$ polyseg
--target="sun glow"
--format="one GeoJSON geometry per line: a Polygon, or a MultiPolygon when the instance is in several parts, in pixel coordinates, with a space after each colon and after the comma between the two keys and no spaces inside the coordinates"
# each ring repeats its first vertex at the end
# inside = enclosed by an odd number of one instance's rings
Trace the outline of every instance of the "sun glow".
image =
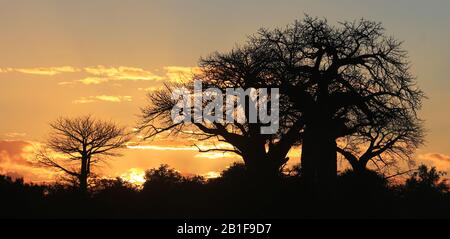
{"type": "Polygon", "coordinates": [[[210,171],[202,175],[204,178],[209,179],[217,178],[221,176],[221,173],[219,172],[214,171],[210,171]]]}
{"type": "Polygon", "coordinates": [[[144,184],[145,180],[145,172],[143,169],[137,168],[130,168],[128,171],[120,175],[120,178],[130,183],[140,186],[144,184]]]}

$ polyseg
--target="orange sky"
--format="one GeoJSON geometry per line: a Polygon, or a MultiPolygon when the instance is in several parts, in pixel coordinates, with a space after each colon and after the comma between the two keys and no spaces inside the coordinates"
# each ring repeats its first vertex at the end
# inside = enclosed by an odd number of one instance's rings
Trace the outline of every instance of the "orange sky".
{"type": "MultiPolygon", "coordinates": [[[[325,16],[332,22],[364,18],[383,22],[389,34],[405,41],[404,48],[409,51],[413,72],[418,78],[419,85],[428,96],[420,115],[426,120],[427,144],[418,150],[416,159],[450,172],[450,150],[448,146],[450,134],[450,97],[448,93],[450,82],[447,78],[447,68],[450,51],[449,14],[450,4],[446,1],[397,1],[393,4],[389,1],[366,2],[338,1],[244,1],[238,3],[231,1],[136,1],[130,2],[111,0],[62,2],[49,0],[33,1],[0,1],[0,173],[16,176],[21,175],[32,181],[48,181],[49,172],[34,167],[31,162],[33,145],[43,141],[48,133],[48,123],[60,116],[76,116],[90,113],[102,119],[111,119],[132,128],[138,119],[139,107],[146,105],[145,94],[166,82],[175,80],[193,71],[199,58],[212,52],[228,50],[261,27],[283,26],[307,13],[314,16],[325,16]]],[[[123,151],[124,156],[113,160],[99,170],[104,174],[110,176],[128,175],[166,163],[184,173],[210,175],[223,169],[238,158],[231,155],[199,154],[188,140],[155,140],[142,149],[131,148],[123,151]]]]}

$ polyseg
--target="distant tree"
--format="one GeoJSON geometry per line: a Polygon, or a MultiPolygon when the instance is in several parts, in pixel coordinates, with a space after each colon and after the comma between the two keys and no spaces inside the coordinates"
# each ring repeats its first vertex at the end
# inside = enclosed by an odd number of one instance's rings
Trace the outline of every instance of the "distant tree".
{"type": "Polygon", "coordinates": [[[164,164],[156,168],[150,169],[145,172],[145,181],[142,188],[146,191],[151,189],[157,192],[161,190],[169,189],[177,187],[181,184],[183,180],[183,176],[179,172],[174,169],[170,168],[168,164],[164,164]]]}
{"type": "Polygon", "coordinates": [[[151,195],[151,197],[155,199],[158,198],[162,200],[170,199],[175,201],[179,200],[179,195],[183,195],[187,201],[187,197],[195,196],[195,192],[200,192],[206,182],[204,178],[200,176],[196,176],[190,177],[184,176],[179,172],[166,164],[161,164],[158,168],[154,168],[146,171],[145,176],[145,181],[143,185],[143,190],[144,194],[151,195]]]}
{"type": "Polygon", "coordinates": [[[112,122],[97,120],[90,116],[83,116],[74,118],[60,118],[50,124],[51,130],[50,135],[45,145],[37,155],[37,159],[40,165],[56,169],[76,179],[80,190],[83,195],[87,192],[88,180],[92,173],[92,167],[102,162],[106,161],[109,157],[120,156],[117,150],[124,147],[129,138],[125,128],[119,126],[112,122]]]}
{"type": "Polygon", "coordinates": [[[93,189],[97,194],[100,193],[111,193],[111,194],[115,193],[119,193],[123,191],[128,192],[126,191],[131,191],[137,190],[137,186],[131,183],[126,181],[119,177],[117,177],[113,179],[105,178],[94,179],[95,183],[94,181],[93,189]]]}
{"type": "Polygon", "coordinates": [[[232,180],[241,181],[247,177],[247,169],[246,169],[244,164],[235,162],[224,170],[221,173],[220,179],[225,179],[225,180],[229,179],[232,180]]]}
{"type": "Polygon", "coordinates": [[[408,197],[415,199],[427,199],[436,198],[441,196],[445,193],[449,193],[449,186],[446,180],[442,178],[446,173],[437,170],[434,166],[430,168],[425,165],[420,165],[417,170],[417,171],[412,174],[410,178],[407,179],[404,188],[404,194],[408,197]]]}

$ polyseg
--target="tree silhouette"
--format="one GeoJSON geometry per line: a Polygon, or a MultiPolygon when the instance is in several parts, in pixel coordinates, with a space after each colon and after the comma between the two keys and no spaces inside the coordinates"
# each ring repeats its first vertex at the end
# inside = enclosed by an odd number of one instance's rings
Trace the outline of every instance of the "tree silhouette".
{"type": "Polygon", "coordinates": [[[154,192],[160,192],[163,190],[174,188],[181,184],[183,180],[183,176],[177,171],[169,167],[168,165],[164,164],[157,168],[148,170],[145,173],[145,182],[143,185],[143,190],[154,190],[154,192]]]}
{"type": "MultiPolygon", "coordinates": [[[[228,87],[241,87],[245,89],[253,87],[275,87],[280,89],[280,131],[274,135],[263,135],[258,133],[259,127],[264,124],[212,123],[203,122],[193,123],[206,139],[216,136],[221,140],[231,144],[233,149],[212,149],[234,152],[242,156],[246,166],[255,171],[262,171],[266,168],[278,169],[287,161],[286,154],[293,145],[302,143],[301,163],[302,175],[310,187],[320,193],[330,194],[333,190],[337,173],[337,156],[338,152],[346,155],[349,161],[356,157],[359,162],[353,166],[365,168],[368,161],[386,154],[398,154],[407,159],[411,151],[422,142],[423,132],[417,113],[421,106],[421,101],[424,95],[415,85],[415,79],[409,72],[409,64],[406,53],[396,39],[386,36],[380,23],[365,20],[339,23],[338,27],[329,25],[326,20],[306,16],[302,21],[297,21],[284,28],[271,30],[263,29],[249,39],[245,45],[237,47],[228,53],[216,53],[199,61],[202,73],[196,76],[209,86],[213,86],[223,90],[228,87]],[[338,146],[337,141],[346,138],[351,145],[368,144],[367,153],[352,151],[338,146]]],[[[163,90],[149,94],[150,105],[143,109],[143,128],[148,127],[147,135],[151,136],[166,131],[181,132],[186,123],[173,124],[170,118],[170,111],[175,103],[171,98],[171,86],[163,90]]]]}
{"type": "Polygon", "coordinates": [[[40,164],[44,166],[56,169],[76,179],[80,190],[83,195],[87,192],[88,180],[92,173],[92,167],[104,161],[110,156],[121,156],[117,153],[117,149],[124,147],[129,138],[125,132],[125,128],[119,126],[112,122],[97,120],[89,116],[83,116],[74,118],[59,118],[50,124],[51,132],[46,144],[43,149],[38,152],[37,159],[40,164]]]}
{"type": "MultiPolygon", "coordinates": [[[[287,94],[304,117],[305,127],[302,133],[302,174],[311,186],[327,194],[332,193],[336,177],[337,139],[347,136],[370,131],[370,129],[380,129],[384,135],[391,128],[386,126],[386,119],[396,120],[412,126],[413,134],[420,124],[416,111],[420,109],[423,93],[415,86],[415,79],[409,72],[409,64],[406,53],[401,47],[401,42],[385,35],[384,30],[380,23],[364,20],[349,22],[341,22],[338,27],[329,25],[327,21],[307,16],[304,20],[295,22],[283,29],[261,30],[257,38],[260,44],[270,48],[274,56],[272,68],[278,69],[281,81],[281,92],[287,94]]],[[[388,148],[392,148],[391,144],[385,144],[388,148]]]]}
{"type": "MultiPolygon", "coordinates": [[[[213,139],[230,144],[233,147],[218,147],[207,149],[198,148],[201,152],[216,151],[236,153],[241,156],[250,174],[254,175],[259,178],[273,178],[279,174],[282,167],[288,161],[287,154],[293,145],[299,142],[300,132],[304,125],[301,115],[298,111],[293,110],[292,105],[285,96],[280,96],[279,103],[279,130],[274,134],[261,134],[261,128],[267,125],[260,121],[253,123],[236,121],[232,122],[210,122],[204,119],[199,122],[188,123],[184,122],[174,123],[171,118],[171,110],[177,102],[171,98],[173,90],[178,87],[184,87],[192,90],[193,79],[201,79],[205,87],[214,87],[223,93],[222,102],[226,102],[226,88],[240,88],[244,90],[270,87],[278,82],[273,79],[272,69],[270,65],[273,58],[265,46],[253,44],[251,39],[248,46],[238,47],[227,53],[216,53],[206,58],[201,59],[199,64],[202,73],[195,75],[192,80],[184,84],[167,85],[164,89],[152,92],[148,95],[150,104],[142,109],[142,121],[139,127],[145,134],[149,138],[170,130],[171,134],[193,132],[189,134],[201,140],[209,140],[213,139]]],[[[252,106],[247,96],[247,102],[243,110],[247,120],[252,106]]],[[[255,108],[260,108],[264,101],[254,103],[255,108]]],[[[209,92],[205,91],[201,93],[207,98],[209,92]]],[[[271,96],[269,91],[268,103],[271,103],[271,96]]]]}
{"type": "Polygon", "coordinates": [[[429,197],[439,197],[443,194],[449,191],[449,186],[447,183],[447,179],[443,178],[446,174],[445,172],[439,171],[434,167],[429,168],[425,165],[420,165],[416,171],[406,181],[404,187],[404,192],[405,196],[414,198],[415,199],[420,199],[425,200],[429,197]]]}

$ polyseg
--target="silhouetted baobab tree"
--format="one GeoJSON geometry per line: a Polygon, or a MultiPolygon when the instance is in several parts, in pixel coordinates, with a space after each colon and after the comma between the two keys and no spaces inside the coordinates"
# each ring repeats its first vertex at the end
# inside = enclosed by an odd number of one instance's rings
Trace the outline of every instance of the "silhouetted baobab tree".
{"type": "Polygon", "coordinates": [[[57,169],[68,175],[77,179],[81,193],[83,194],[87,193],[88,181],[92,171],[92,167],[112,156],[119,156],[117,150],[124,147],[129,138],[125,131],[125,128],[119,126],[112,122],[97,120],[89,116],[85,116],[74,118],[60,118],[50,124],[51,132],[44,149],[38,153],[38,161],[41,165],[57,169]]]}
{"type": "MultiPolygon", "coordinates": [[[[410,73],[406,53],[396,39],[386,36],[380,23],[365,20],[339,23],[338,27],[329,25],[327,21],[307,16],[303,21],[297,21],[283,29],[261,30],[255,40],[273,51],[272,69],[278,69],[281,81],[279,86],[295,105],[296,109],[302,113],[305,123],[302,139],[302,171],[309,184],[323,192],[331,193],[336,175],[337,139],[375,128],[383,129],[385,118],[410,120],[418,122],[416,111],[420,108],[423,94],[415,85],[415,79],[410,73]]],[[[390,143],[387,148],[392,147],[390,143]]]]}
{"type": "MultiPolygon", "coordinates": [[[[383,152],[397,152],[399,142],[412,142],[421,139],[421,123],[416,111],[420,109],[423,94],[415,85],[415,79],[409,72],[409,66],[406,53],[401,47],[401,43],[394,39],[385,35],[381,24],[365,20],[340,23],[338,27],[331,26],[324,20],[307,17],[302,21],[298,21],[282,29],[269,30],[263,29],[249,39],[246,45],[234,49],[228,53],[217,53],[199,62],[203,73],[199,76],[206,84],[222,89],[229,87],[241,87],[245,89],[252,87],[276,87],[280,89],[280,133],[271,136],[260,135],[253,129],[251,124],[210,124],[198,123],[194,125],[209,137],[217,136],[234,146],[233,151],[241,155],[247,166],[258,170],[262,168],[250,166],[255,163],[260,166],[267,162],[284,162],[284,153],[296,143],[302,143],[302,174],[309,185],[319,193],[332,194],[337,171],[337,151],[341,151],[336,140],[351,136],[357,137],[362,142],[370,143],[371,138],[367,133],[375,130],[382,135],[389,134],[394,143],[383,143],[383,151],[370,149],[371,153],[365,155],[361,163],[383,152]],[[387,122],[397,121],[405,126],[406,130],[393,129],[387,122]],[[276,145],[280,147],[283,156],[270,157],[270,151],[275,152],[276,145]]],[[[168,115],[174,103],[170,101],[170,87],[164,92],[160,91],[150,94],[151,106],[143,110],[143,126],[151,126],[149,136],[168,130],[177,131],[186,124],[171,124],[168,115]],[[155,121],[164,122],[157,127],[155,121]]]]}
{"type": "MultiPolygon", "coordinates": [[[[203,152],[211,151],[232,152],[241,156],[250,173],[259,177],[272,178],[279,173],[281,168],[288,161],[287,154],[291,147],[299,141],[300,132],[304,125],[300,114],[293,109],[286,97],[281,96],[279,100],[279,130],[274,134],[261,134],[261,127],[267,125],[261,122],[252,123],[246,122],[209,122],[204,119],[198,122],[184,122],[174,123],[171,118],[171,110],[177,102],[171,98],[172,93],[174,88],[182,86],[192,90],[193,81],[190,81],[182,85],[167,86],[161,90],[152,92],[148,95],[149,105],[142,109],[142,121],[139,127],[144,134],[149,138],[164,132],[179,133],[191,132],[190,135],[202,140],[214,139],[230,144],[231,148],[218,147],[210,149],[198,149],[203,152]]],[[[273,57],[266,47],[249,43],[248,46],[235,48],[230,53],[216,53],[206,58],[200,60],[201,74],[196,75],[193,79],[201,79],[205,88],[214,87],[225,94],[227,88],[242,88],[245,92],[249,89],[269,88],[277,82],[272,79],[270,64],[273,57]]],[[[248,120],[250,108],[248,103],[244,108],[245,116],[248,120]]],[[[224,95],[222,101],[226,103],[226,96],[224,95]]],[[[209,94],[203,91],[203,95],[209,94]]],[[[257,107],[261,106],[257,103],[257,107]]]]}

